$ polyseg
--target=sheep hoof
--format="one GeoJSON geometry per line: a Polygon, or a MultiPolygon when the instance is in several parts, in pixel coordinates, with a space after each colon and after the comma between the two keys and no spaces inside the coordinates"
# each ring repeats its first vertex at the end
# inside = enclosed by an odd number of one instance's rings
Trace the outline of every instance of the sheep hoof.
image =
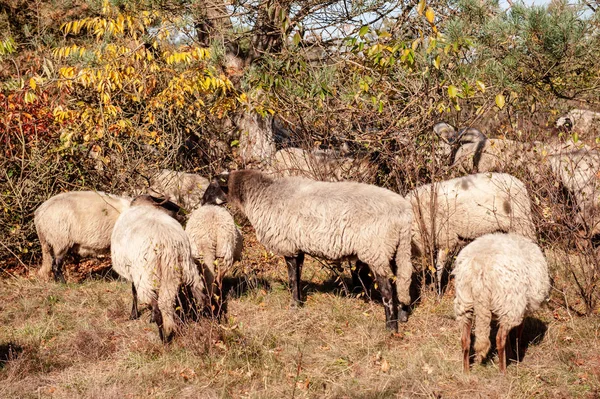
{"type": "Polygon", "coordinates": [[[290,303],[290,309],[298,309],[302,307],[303,306],[303,302],[294,300],[293,299],[290,303]]]}
{"type": "Polygon", "coordinates": [[[398,315],[398,321],[404,323],[406,323],[408,320],[408,311],[404,309],[400,309],[398,315]]]}
{"type": "Polygon", "coordinates": [[[386,322],[386,326],[388,330],[394,332],[398,332],[398,322],[394,320],[391,320],[386,322]]]}

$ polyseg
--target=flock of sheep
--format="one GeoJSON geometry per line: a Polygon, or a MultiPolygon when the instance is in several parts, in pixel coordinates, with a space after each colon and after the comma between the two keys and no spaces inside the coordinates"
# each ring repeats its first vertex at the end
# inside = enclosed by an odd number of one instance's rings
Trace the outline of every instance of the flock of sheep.
{"type": "MultiPolygon", "coordinates": [[[[455,311],[461,330],[465,372],[469,370],[472,319],[476,318],[474,349],[478,360],[484,359],[489,351],[490,320],[498,319],[497,345],[501,372],[506,368],[505,347],[510,352],[509,331],[516,326],[519,339],[525,315],[539,308],[549,295],[550,282],[546,260],[537,244],[529,194],[521,181],[507,173],[498,173],[511,151],[522,153],[527,144],[506,140],[489,140],[475,128],[458,131],[448,124],[438,123],[433,130],[442,138],[440,152],[471,173],[463,177],[418,187],[404,196],[375,185],[346,181],[348,159],[340,156],[294,149],[280,150],[270,171],[241,170],[220,174],[210,181],[198,175],[164,170],[157,174],[146,194],[131,198],[90,191],[62,193],[47,200],[35,212],[35,223],[42,250],[41,277],[64,281],[62,266],[66,255],[91,256],[110,251],[113,269],[132,284],[133,301],[131,319],[139,317],[138,302],[148,305],[163,342],[171,340],[176,329],[176,306],[197,316],[219,299],[222,280],[235,262],[241,259],[243,238],[231,215],[222,205],[227,202],[242,212],[253,226],[259,241],[269,250],[284,257],[287,265],[293,307],[302,304],[301,272],[305,255],[336,261],[347,259],[356,261],[355,275],[369,268],[381,294],[388,330],[397,331],[399,322],[407,322],[411,301],[409,290],[413,270],[411,254],[435,257],[437,283],[441,293],[441,277],[448,259],[464,240],[472,240],[457,256],[453,273],[456,294],[455,311]],[[320,181],[302,177],[320,168],[331,181],[320,181]],[[179,206],[191,211],[186,223],[179,206]],[[188,302],[182,304],[181,292],[188,302]]],[[[530,148],[535,148],[573,197],[585,222],[594,227],[593,216],[598,200],[594,178],[600,167],[600,158],[596,152],[573,143],[555,147],[534,143],[530,148]]],[[[367,165],[359,168],[359,173],[369,173],[367,165]]]]}

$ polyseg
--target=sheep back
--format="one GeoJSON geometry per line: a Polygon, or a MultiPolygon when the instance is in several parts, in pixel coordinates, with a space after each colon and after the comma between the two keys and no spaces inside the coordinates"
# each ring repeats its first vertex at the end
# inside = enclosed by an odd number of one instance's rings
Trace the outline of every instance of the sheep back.
{"type": "Polygon", "coordinates": [[[490,346],[489,339],[490,323],[492,315],[496,317],[501,325],[509,330],[521,323],[525,315],[538,309],[549,295],[550,282],[546,260],[539,246],[527,238],[516,234],[495,233],[480,237],[465,247],[457,256],[454,271],[456,295],[454,305],[457,321],[462,325],[470,321],[474,313],[476,318],[475,337],[475,349],[480,359],[484,358],[490,346]]]}
{"type": "Polygon", "coordinates": [[[166,212],[155,206],[131,206],[117,219],[111,238],[111,254],[114,270],[122,277],[132,282],[136,289],[138,298],[141,303],[152,304],[156,302],[162,314],[165,336],[169,337],[175,328],[174,311],[175,301],[181,285],[190,286],[197,303],[204,303],[203,284],[194,261],[190,242],[181,225],[166,212]]]}
{"type": "Polygon", "coordinates": [[[250,171],[231,172],[229,198],[240,207],[255,228],[258,239],[269,249],[282,256],[294,256],[300,252],[331,260],[357,255],[364,263],[386,263],[393,258],[401,232],[409,230],[412,217],[411,205],[400,195],[379,187],[353,182],[320,182],[298,177],[270,179],[250,171]],[[376,236],[378,243],[372,242],[376,236]]]}
{"type": "Polygon", "coordinates": [[[109,251],[111,240],[111,234],[115,223],[121,212],[129,208],[130,199],[100,192],[92,191],[78,191],[58,194],[45,201],[35,212],[34,221],[39,239],[42,245],[43,262],[39,274],[43,277],[48,277],[50,273],[52,264],[52,254],[57,257],[63,257],[70,249],[82,256],[95,256],[109,251]]]}
{"type": "Polygon", "coordinates": [[[225,209],[221,207],[213,205],[204,205],[195,209],[191,214],[187,223],[185,230],[190,238],[192,245],[192,252],[195,257],[203,256],[206,262],[206,266],[214,273],[214,262],[217,258],[222,260],[223,268],[225,273],[235,262],[241,260],[243,244],[243,238],[230,213],[225,209]]]}
{"type": "Polygon", "coordinates": [[[407,196],[412,205],[414,214],[413,227],[413,237],[414,243],[419,252],[423,253],[423,232],[429,237],[434,237],[439,246],[451,250],[463,239],[473,239],[494,231],[517,232],[535,241],[535,228],[531,215],[531,204],[525,185],[519,180],[511,175],[500,173],[480,173],[419,187],[411,191],[407,196]],[[432,234],[432,221],[435,217],[435,234],[432,234]]]}

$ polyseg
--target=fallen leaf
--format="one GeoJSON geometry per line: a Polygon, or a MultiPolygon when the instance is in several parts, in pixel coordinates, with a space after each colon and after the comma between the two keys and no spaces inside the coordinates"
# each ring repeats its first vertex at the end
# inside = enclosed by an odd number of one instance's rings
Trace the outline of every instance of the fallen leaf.
{"type": "Polygon", "coordinates": [[[383,359],[381,362],[381,371],[385,373],[387,373],[390,369],[391,367],[389,363],[386,359],[383,359]]]}

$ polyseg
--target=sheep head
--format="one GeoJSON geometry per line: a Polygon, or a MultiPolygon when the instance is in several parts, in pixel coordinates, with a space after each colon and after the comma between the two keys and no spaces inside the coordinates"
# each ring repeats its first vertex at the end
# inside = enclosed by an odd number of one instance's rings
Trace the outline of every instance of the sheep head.
{"type": "Polygon", "coordinates": [[[229,172],[224,172],[220,174],[215,176],[211,181],[205,192],[201,201],[201,205],[209,204],[212,205],[220,205],[227,202],[228,187],[229,179],[229,172]]]}
{"type": "Polygon", "coordinates": [[[178,205],[164,198],[156,197],[148,194],[144,194],[134,198],[131,202],[131,207],[138,206],[150,206],[155,207],[161,210],[180,222],[182,222],[184,218],[180,213],[181,209],[178,205]]]}

